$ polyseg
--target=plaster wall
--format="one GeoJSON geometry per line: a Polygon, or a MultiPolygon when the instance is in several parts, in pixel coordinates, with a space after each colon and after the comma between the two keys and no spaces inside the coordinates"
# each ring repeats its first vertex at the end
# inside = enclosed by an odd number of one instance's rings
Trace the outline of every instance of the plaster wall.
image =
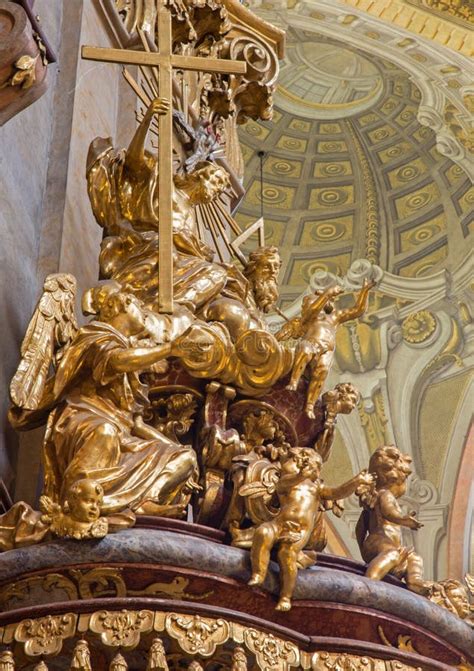
{"type": "MultiPolygon", "coordinates": [[[[128,110],[127,105],[134,105],[123,81],[119,66],[81,61],[80,44],[117,46],[104,21],[100,4],[97,0],[62,2],[58,0],[36,0],[35,11],[57,57],[57,62],[48,67],[48,89],[42,98],[6,123],[0,130],[0,228],[2,235],[0,254],[0,340],[2,347],[0,370],[1,399],[0,408],[0,476],[14,496],[33,503],[36,495],[39,466],[39,453],[42,431],[27,432],[18,437],[9,427],[6,417],[9,403],[8,386],[18,364],[21,342],[47,274],[57,272],[71,272],[78,279],[78,296],[98,279],[98,250],[102,234],[94,220],[87,198],[85,168],[89,143],[96,135],[116,137],[117,125],[134,125],[133,106],[128,110]]],[[[125,137],[127,133],[123,129],[118,135],[125,137]]]]}

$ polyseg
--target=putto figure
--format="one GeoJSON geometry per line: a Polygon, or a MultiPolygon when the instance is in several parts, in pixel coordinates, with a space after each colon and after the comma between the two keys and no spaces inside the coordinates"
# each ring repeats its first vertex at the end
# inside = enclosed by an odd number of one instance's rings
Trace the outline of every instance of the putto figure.
{"type": "Polygon", "coordinates": [[[423,526],[416,518],[414,513],[404,514],[397,500],[405,494],[408,478],[411,473],[411,457],[402,453],[393,445],[379,447],[372,455],[369,464],[369,470],[375,477],[375,481],[368,486],[364,484],[357,491],[363,511],[356,526],[356,535],[363,559],[367,562],[366,576],[376,580],[381,580],[389,573],[405,581],[410,590],[427,597],[431,601],[445,608],[472,625],[474,608],[470,603],[466,587],[458,580],[429,581],[423,577],[423,560],[412,548],[404,546],[402,540],[402,526],[416,531],[423,526]]]}
{"type": "Polygon", "coordinates": [[[361,487],[358,492],[363,511],[356,526],[356,535],[363,559],[368,565],[366,572],[367,577],[378,580],[382,579],[389,573],[405,580],[409,589],[424,595],[428,594],[430,583],[423,578],[423,560],[414,550],[403,545],[401,531],[403,526],[416,531],[423,526],[416,518],[414,514],[404,514],[398,502],[399,498],[405,494],[407,486],[407,480],[412,471],[410,455],[403,454],[393,445],[379,447],[372,455],[369,462],[369,472],[375,476],[375,484],[369,487],[361,487]]]}
{"type": "MultiPolygon", "coordinates": [[[[361,485],[370,486],[374,478],[365,471],[338,487],[331,488],[324,485],[320,478],[322,460],[319,454],[312,449],[300,448],[292,448],[282,466],[281,476],[276,486],[276,491],[280,508],[274,519],[259,525],[253,536],[251,552],[252,575],[248,585],[258,585],[263,583],[267,573],[272,548],[278,543],[277,555],[281,577],[280,597],[276,609],[284,611],[291,609],[291,600],[297,577],[299,555],[306,546],[310,545],[318,516],[320,503],[325,500],[334,500],[349,497],[361,485]]],[[[240,492],[245,495],[244,487],[240,492]]]]}
{"type": "Polygon", "coordinates": [[[305,412],[309,418],[315,419],[314,406],[319,396],[332,364],[336,345],[336,334],[338,326],[343,323],[362,316],[367,308],[369,292],[376,282],[365,281],[364,285],[359,294],[355,305],[351,308],[339,310],[335,307],[335,298],[344,291],[340,286],[331,287],[323,292],[316,292],[316,297],[308,296],[303,301],[301,317],[294,318],[284,325],[276,335],[277,340],[286,340],[293,337],[298,339],[290,380],[287,389],[296,390],[299,382],[306,369],[310,366],[310,379],[307,394],[305,412]]]}

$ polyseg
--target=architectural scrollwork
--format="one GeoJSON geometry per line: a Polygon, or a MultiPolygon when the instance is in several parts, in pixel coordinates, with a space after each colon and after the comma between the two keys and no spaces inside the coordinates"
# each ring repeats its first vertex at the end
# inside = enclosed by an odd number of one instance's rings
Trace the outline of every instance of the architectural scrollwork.
{"type": "MultiPolygon", "coordinates": [[[[73,671],[89,671],[94,668],[92,656],[99,654],[113,655],[110,668],[124,671],[128,667],[130,654],[135,650],[146,659],[148,671],[165,671],[181,667],[184,661],[186,668],[200,669],[207,668],[208,664],[225,664],[233,671],[247,671],[255,658],[256,667],[262,671],[289,671],[293,668],[318,671],[420,671],[419,667],[394,659],[380,659],[377,655],[338,650],[302,649],[292,641],[262,630],[242,625],[222,618],[202,618],[174,613],[146,611],[147,628],[143,626],[144,611],[100,611],[81,615],[80,623],[75,615],[50,616],[55,622],[58,617],[68,622],[65,628],[45,624],[45,618],[21,621],[14,626],[14,641],[25,644],[24,651],[30,657],[40,657],[45,668],[56,657],[55,663],[65,664],[73,671]],[[104,636],[97,624],[98,618],[115,632],[130,632],[130,624],[140,622],[138,629],[131,625],[136,633],[133,638],[111,635],[104,636]],[[44,645],[38,645],[38,637],[49,638],[44,645]],[[149,624],[154,622],[154,631],[160,631],[159,637],[152,633],[149,624]],[[62,641],[70,638],[70,645],[62,647],[62,641]],[[58,635],[61,639],[61,646],[57,642],[58,635]],[[170,646],[173,641],[178,647],[170,646]],[[178,659],[182,664],[176,666],[178,659]]],[[[7,648],[0,653],[0,671],[14,671],[18,650],[7,648]]],[[[392,646],[381,629],[379,633],[386,645],[399,648],[405,653],[415,652],[405,636],[399,636],[397,646],[392,646]]],[[[10,641],[7,635],[3,641],[10,641]]]]}
{"type": "Polygon", "coordinates": [[[154,617],[153,612],[147,610],[137,611],[122,610],[117,612],[109,611],[100,611],[92,615],[89,624],[91,631],[100,634],[102,642],[106,645],[115,647],[128,648],[134,648],[139,642],[141,633],[145,633],[152,630],[154,617]]]}
{"type": "Polygon", "coordinates": [[[297,646],[290,642],[278,638],[271,634],[269,634],[253,629],[249,628],[244,630],[244,642],[248,649],[255,654],[259,668],[263,671],[287,671],[292,667],[298,666],[300,662],[300,654],[297,646]]]}
{"type": "Polygon", "coordinates": [[[60,652],[64,639],[71,637],[75,631],[77,620],[77,616],[71,613],[61,615],[49,615],[43,618],[23,620],[16,628],[14,634],[14,640],[24,644],[24,649],[26,654],[31,656],[50,655],[54,655],[60,652]]]}
{"type": "Polygon", "coordinates": [[[412,345],[416,345],[423,343],[431,337],[436,330],[436,319],[432,312],[428,310],[421,310],[418,312],[414,312],[404,319],[402,323],[402,333],[404,341],[412,345]]]}
{"type": "Polygon", "coordinates": [[[198,615],[192,616],[173,614],[168,614],[165,620],[165,627],[166,631],[169,635],[177,640],[181,648],[186,652],[193,655],[198,654],[205,657],[211,656],[215,651],[217,646],[222,644],[227,641],[230,635],[230,630],[229,623],[223,619],[211,620],[213,619],[203,618],[198,615]]]}

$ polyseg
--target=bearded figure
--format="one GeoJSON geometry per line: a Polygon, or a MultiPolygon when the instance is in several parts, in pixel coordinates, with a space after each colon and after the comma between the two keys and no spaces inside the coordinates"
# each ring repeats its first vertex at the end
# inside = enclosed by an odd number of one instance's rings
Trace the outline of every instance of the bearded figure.
{"type": "Polygon", "coordinates": [[[250,254],[248,262],[242,273],[235,265],[226,265],[227,275],[227,281],[221,292],[220,296],[210,301],[202,310],[199,316],[207,321],[217,321],[223,323],[227,328],[233,342],[251,329],[269,330],[263,317],[274,308],[279,296],[278,287],[278,277],[281,266],[281,261],[277,247],[271,246],[257,249],[250,254]]]}
{"type": "Polygon", "coordinates": [[[248,263],[244,270],[244,275],[250,283],[257,308],[264,313],[269,313],[274,307],[279,297],[278,284],[278,278],[281,265],[281,261],[277,247],[272,246],[257,249],[249,255],[248,263]]]}

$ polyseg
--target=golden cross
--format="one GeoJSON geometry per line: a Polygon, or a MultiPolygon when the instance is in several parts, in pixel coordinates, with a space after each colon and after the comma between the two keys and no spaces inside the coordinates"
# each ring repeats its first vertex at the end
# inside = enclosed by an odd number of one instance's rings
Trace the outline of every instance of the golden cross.
{"type": "Polygon", "coordinates": [[[246,63],[213,58],[176,55],[172,54],[172,16],[164,0],[158,0],[158,25],[159,51],[137,51],[133,50],[82,46],[82,58],[95,61],[158,67],[159,73],[159,96],[170,101],[170,108],[167,113],[159,116],[159,154],[158,158],[159,180],[159,311],[165,313],[173,313],[173,235],[172,218],[173,176],[173,156],[172,105],[172,69],[208,72],[216,72],[224,74],[246,74],[246,63]]]}

